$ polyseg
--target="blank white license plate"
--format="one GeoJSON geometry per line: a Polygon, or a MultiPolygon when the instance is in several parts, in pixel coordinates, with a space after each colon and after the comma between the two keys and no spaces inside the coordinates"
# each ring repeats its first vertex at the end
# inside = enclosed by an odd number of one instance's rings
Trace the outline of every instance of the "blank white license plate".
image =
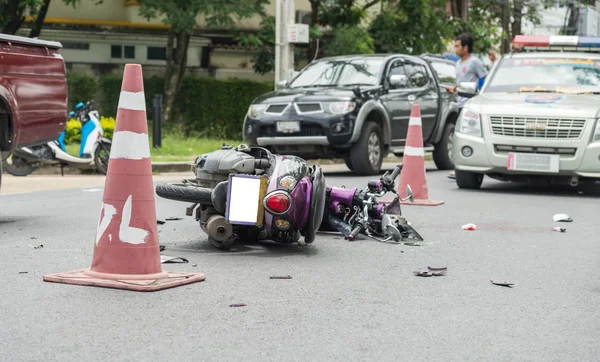
{"type": "Polygon", "coordinates": [[[508,155],[508,169],[516,171],[546,172],[556,173],[559,172],[559,155],[551,154],[542,154],[520,153],[514,153],[510,152],[508,155]]]}
{"type": "Polygon", "coordinates": [[[276,126],[277,132],[282,133],[295,133],[300,132],[300,123],[297,121],[279,121],[281,122],[277,122],[276,126]]]}

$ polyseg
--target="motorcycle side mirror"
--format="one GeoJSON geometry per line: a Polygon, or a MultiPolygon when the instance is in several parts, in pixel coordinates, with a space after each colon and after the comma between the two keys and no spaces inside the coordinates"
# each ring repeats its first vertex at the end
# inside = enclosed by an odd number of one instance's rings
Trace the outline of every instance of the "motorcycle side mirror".
{"type": "Polygon", "coordinates": [[[390,217],[386,214],[384,214],[382,218],[381,225],[383,230],[389,235],[391,235],[392,239],[397,242],[401,240],[402,237],[400,231],[393,225],[390,217]]]}

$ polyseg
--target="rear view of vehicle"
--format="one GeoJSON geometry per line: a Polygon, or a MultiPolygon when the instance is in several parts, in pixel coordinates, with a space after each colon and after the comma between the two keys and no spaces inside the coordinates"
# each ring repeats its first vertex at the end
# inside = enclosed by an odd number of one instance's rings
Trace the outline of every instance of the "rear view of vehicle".
{"type": "Polygon", "coordinates": [[[453,149],[456,171],[456,183],[461,188],[477,189],[481,186],[484,175],[503,181],[536,181],[566,183],[575,186],[584,181],[595,181],[600,179],[600,56],[600,37],[554,36],[516,36],[513,43],[515,50],[502,58],[489,76],[480,94],[476,95],[476,83],[463,83],[459,85],[459,95],[473,97],[466,103],[456,127],[453,149]]]}
{"type": "Polygon", "coordinates": [[[64,61],[59,52],[62,46],[60,43],[23,37],[0,34],[0,150],[2,154],[2,159],[6,159],[12,150],[18,147],[24,147],[43,143],[56,139],[64,129],[67,119],[67,92],[66,71],[64,61]]]}

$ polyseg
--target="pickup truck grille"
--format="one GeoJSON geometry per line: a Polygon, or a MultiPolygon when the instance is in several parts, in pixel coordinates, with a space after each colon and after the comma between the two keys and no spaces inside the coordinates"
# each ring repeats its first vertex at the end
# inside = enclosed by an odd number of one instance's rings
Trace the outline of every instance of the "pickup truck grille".
{"type": "Polygon", "coordinates": [[[537,118],[515,117],[498,116],[489,116],[493,134],[503,136],[538,138],[553,139],[576,139],[580,137],[585,126],[586,120],[582,119],[537,118]]]}
{"type": "Polygon", "coordinates": [[[287,137],[310,136],[323,136],[325,135],[324,131],[322,127],[317,125],[306,125],[302,124],[300,128],[300,133],[277,133],[275,126],[270,125],[268,126],[262,126],[260,129],[260,133],[259,137],[287,137]]]}

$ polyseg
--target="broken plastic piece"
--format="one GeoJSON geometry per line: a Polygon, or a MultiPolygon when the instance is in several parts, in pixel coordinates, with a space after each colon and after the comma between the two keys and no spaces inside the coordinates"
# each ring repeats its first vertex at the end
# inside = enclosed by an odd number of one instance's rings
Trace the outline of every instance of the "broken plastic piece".
{"type": "Polygon", "coordinates": [[[161,255],[161,263],[187,263],[190,262],[186,259],[181,257],[175,257],[163,255],[161,255]]]}
{"type": "Polygon", "coordinates": [[[165,250],[166,248],[166,246],[164,245],[159,245],[159,251],[161,252],[165,250]]]}
{"type": "Polygon", "coordinates": [[[554,231],[565,232],[566,230],[566,228],[562,227],[554,226],[556,227],[552,227],[552,231],[554,231]]]}
{"type": "Polygon", "coordinates": [[[182,218],[178,217],[169,217],[164,220],[169,221],[173,221],[182,220],[182,218]]]}
{"type": "Polygon", "coordinates": [[[43,244],[42,244],[35,246],[31,246],[31,245],[29,246],[35,249],[38,249],[43,248],[43,244]]]}
{"type": "Polygon", "coordinates": [[[415,271],[413,272],[415,276],[427,277],[436,276],[444,276],[447,272],[447,267],[436,268],[428,267],[428,271],[415,271]]]}
{"type": "Polygon", "coordinates": [[[243,307],[247,305],[242,303],[236,303],[238,304],[234,304],[228,305],[231,307],[243,307]]]}
{"type": "Polygon", "coordinates": [[[469,223],[470,224],[466,224],[462,226],[463,230],[476,230],[477,226],[475,224],[469,223]]]}
{"type": "Polygon", "coordinates": [[[288,275],[289,276],[271,276],[270,279],[292,279],[292,277],[288,275]]]}
{"type": "Polygon", "coordinates": [[[515,283],[505,282],[507,281],[490,280],[491,283],[495,285],[507,287],[512,288],[512,287],[514,284],[515,283]]]}
{"type": "Polygon", "coordinates": [[[555,214],[553,217],[553,221],[556,222],[571,222],[574,220],[566,214],[562,213],[558,214],[555,214]]]}
{"type": "Polygon", "coordinates": [[[162,220],[158,220],[157,218],[157,223],[158,225],[162,225],[166,223],[166,222],[162,220]]]}

